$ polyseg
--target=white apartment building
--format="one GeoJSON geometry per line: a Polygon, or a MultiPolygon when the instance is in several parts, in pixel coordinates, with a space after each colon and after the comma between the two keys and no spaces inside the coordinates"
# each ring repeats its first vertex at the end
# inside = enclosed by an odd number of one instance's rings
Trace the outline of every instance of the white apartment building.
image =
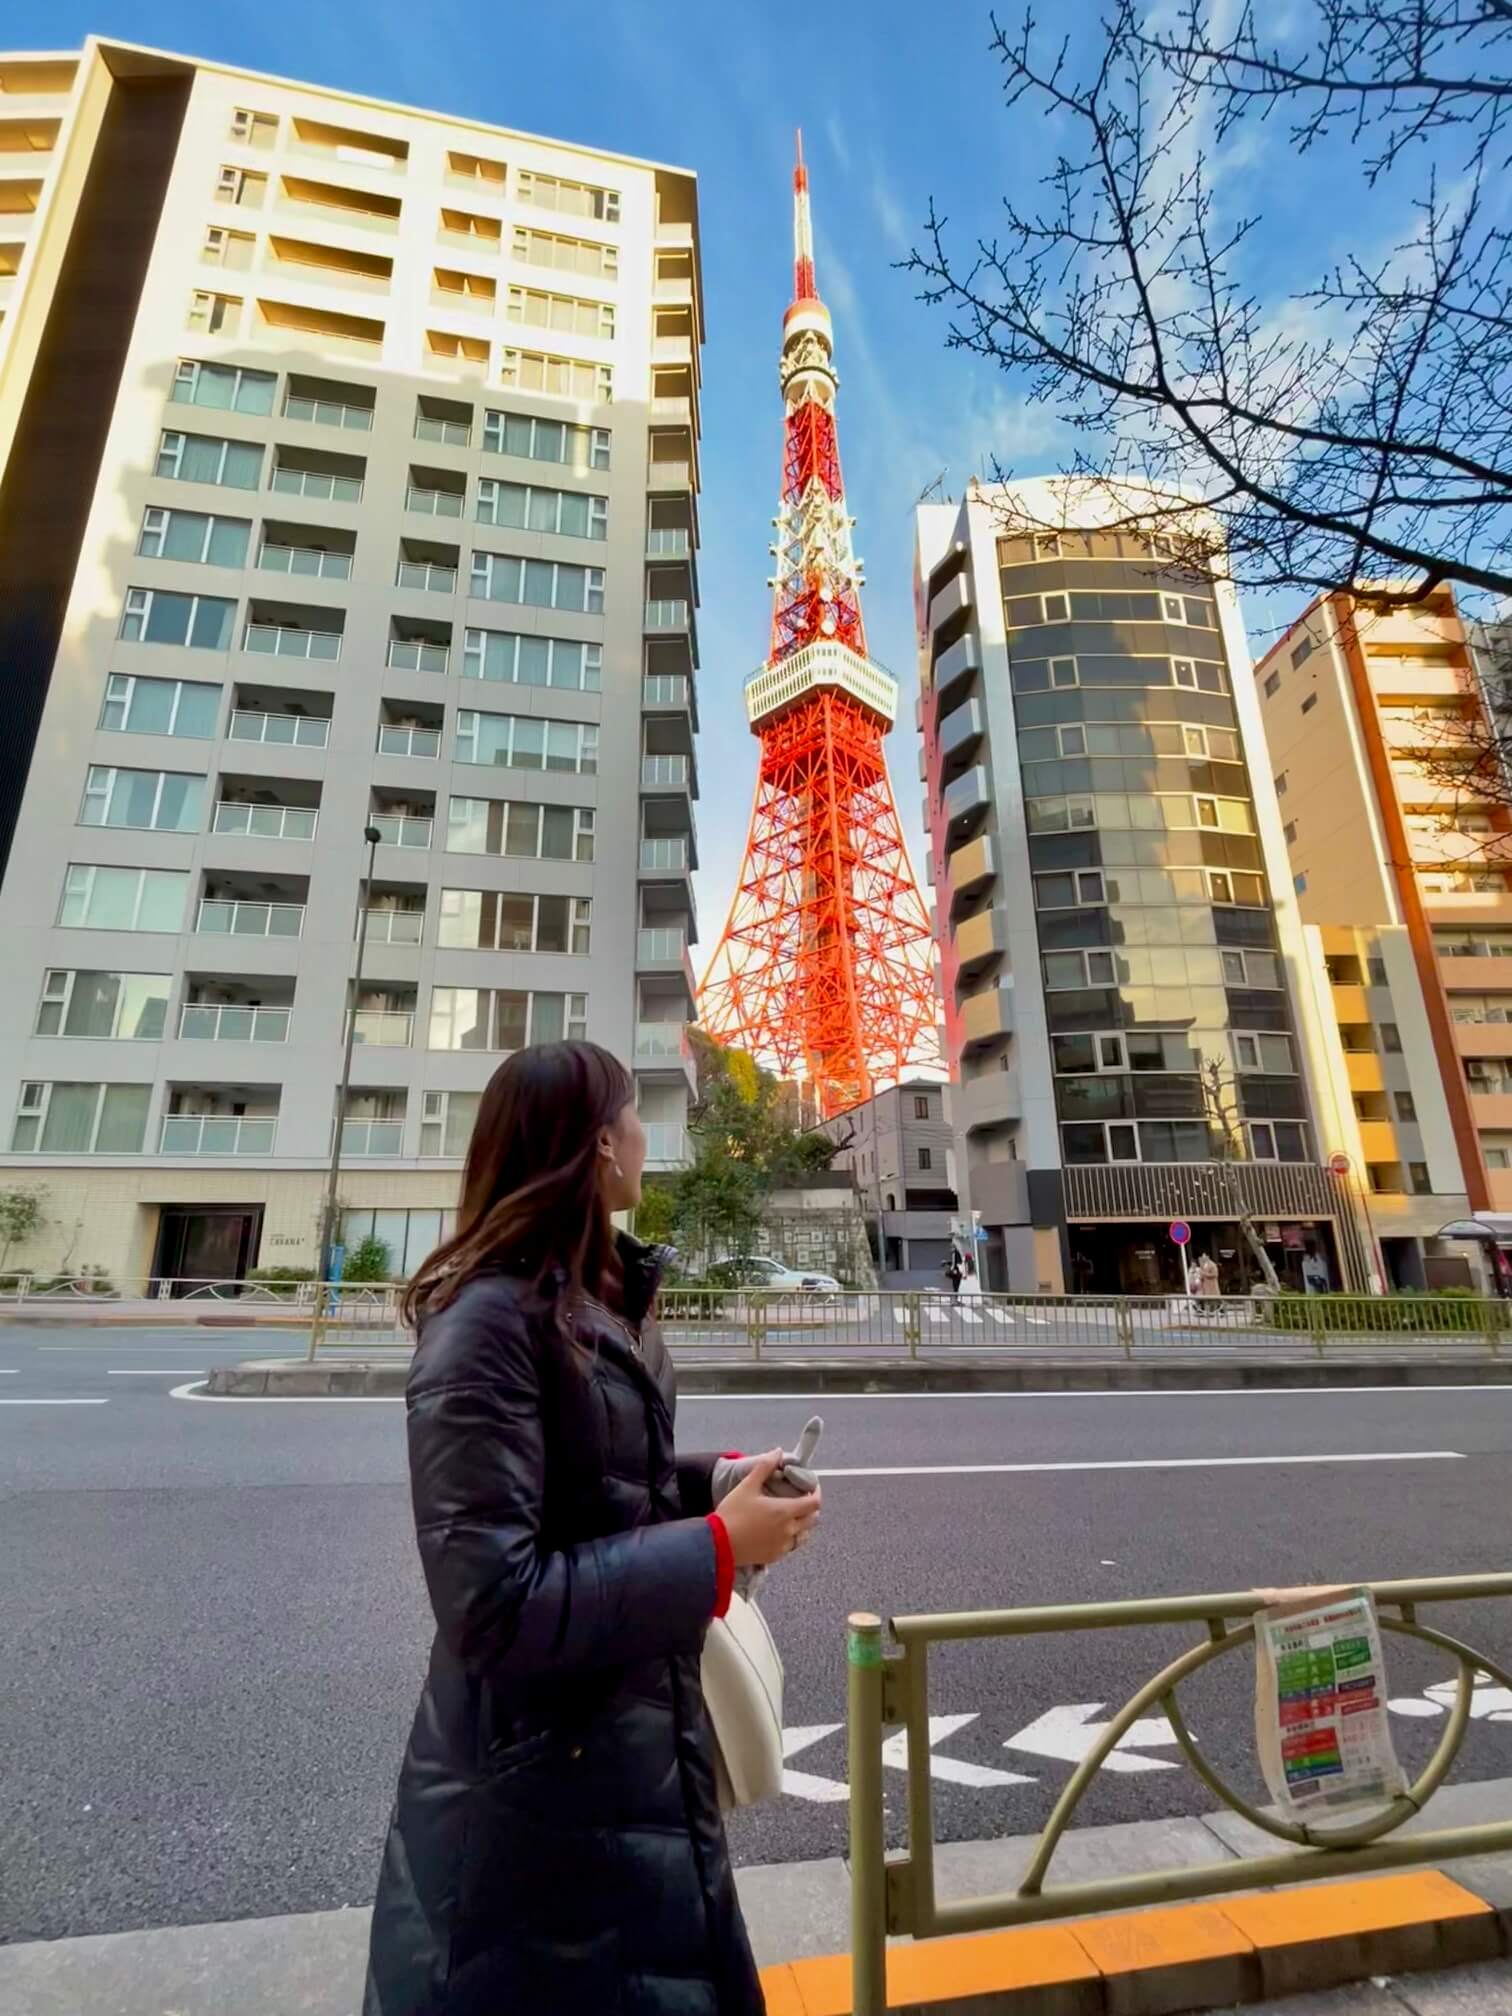
{"type": "Polygon", "coordinates": [[[692,1001],[700,290],[696,179],[687,171],[94,39],[79,53],[0,57],[0,1034],[0,1184],[45,1184],[48,1230],[10,1265],[95,1264],[122,1282],[314,1263],[347,1016],[356,1036],[340,1185],[348,1241],[376,1230],[397,1273],[411,1269],[442,1233],[480,1091],[505,1052],[585,1033],[632,1063],[655,1167],[683,1160],[692,1001]],[[362,985],[352,984],[371,826],[377,839],[362,985]]]}

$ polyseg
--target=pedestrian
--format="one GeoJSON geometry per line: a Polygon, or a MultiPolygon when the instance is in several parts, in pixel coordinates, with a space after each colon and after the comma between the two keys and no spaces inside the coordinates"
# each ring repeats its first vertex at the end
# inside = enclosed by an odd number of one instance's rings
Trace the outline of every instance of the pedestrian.
{"type": "Polygon", "coordinates": [[[1200,1302],[1202,1290],[1202,1270],[1197,1258],[1194,1254],[1188,1262],[1184,1271],[1191,1312],[1194,1316],[1202,1313],[1200,1302]]]}
{"type": "Polygon", "coordinates": [[[777,1453],[757,1459],[714,1508],[716,1457],[675,1454],[673,1371],[653,1314],[659,1256],[613,1229],[610,1214],[637,1204],[647,1143],[627,1071],[599,1046],[576,1041],[521,1050],[504,1062],[484,1091],[467,1158],[456,1232],[421,1265],[406,1294],[405,1314],[420,1333],[407,1391],[409,1465],[419,1550],[437,1630],[398,1785],[373,1914],[364,2016],[597,2016],[614,2009],[650,2016],[759,2016],[764,2002],[734,1887],[700,1682],[705,1627],[727,1608],[736,1569],[768,1566],[813,1536],[821,1495],[764,1496],[777,1453]]]}
{"type": "Polygon", "coordinates": [[[1199,1263],[1199,1293],[1203,1303],[1211,1310],[1219,1296],[1220,1282],[1219,1270],[1216,1261],[1210,1253],[1204,1253],[1199,1263]]]}
{"type": "Polygon", "coordinates": [[[979,1298],[982,1293],[982,1284],[973,1256],[968,1252],[962,1259],[963,1272],[958,1291],[961,1297],[966,1299],[979,1298]]]}
{"type": "Polygon", "coordinates": [[[943,1270],[946,1274],[952,1295],[956,1297],[959,1293],[964,1272],[962,1257],[959,1251],[952,1245],[951,1251],[943,1270]]]}

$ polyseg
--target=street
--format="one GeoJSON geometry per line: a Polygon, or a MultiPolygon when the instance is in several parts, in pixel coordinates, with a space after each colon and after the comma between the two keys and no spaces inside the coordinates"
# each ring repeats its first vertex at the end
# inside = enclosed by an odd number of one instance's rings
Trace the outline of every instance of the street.
{"type": "MultiPolygon", "coordinates": [[[[0,1687],[0,1939],[30,1939],[315,1910],[371,1900],[378,1849],[430,1632],[409,1522],[401,1404],[387,1401],[216,1401],[191,1392],[214,1363],[301,1348],[296,1341],[218,1331],[114,1332],[82,1328],[0,1329],[0,1614],[5,1618],[0,1687]]],[[[818,1544],[772,1576],[764,1599],[786,1660],[791,1792],[777,1807],[735,1817],[730,1836],[740,1862],[806,1859],[838,1853],[844,1838],[843,1625],[847,1611],[972,1608],[1498,1570],[1508,1567],[1512,1389],[1423,1387],[1403,1390],[825,1398],[826,1515],[818,1544]]],[[[1164,1630],[946,1647],[932,1659],[937,1829],[942,1840],[1025,1832],[1042,1820],[1097,1723],[1194,1635],[1164,1630]]],[[[1213,1799],[1148,1731],[1095,1786],[1078,1820],[1092,1824],[1206,1810],[1213,1799]]],[[[1182,1698],[1202,1748],[1252,1796],[1250,1667],[1239,1654],[1210,1668],[1182,1698]]],[[[790,1444],[813,1404],[794,1396],[688,1398],[678,1419],[685,1448],[790,1444]]],[[[1389,1639],[1394,1732],[1405,1764],[1421,1764],[1443,1726],[1443,1658],[1389,1639]]],[[[1512,1700],[1482,1701],[1455,1776],[1512,1777],[1512,1700]]],[[[1512,1660],[1512,1617],[1485,1604],[1433,1618],[1505,1662],[1512,1660]]]]}

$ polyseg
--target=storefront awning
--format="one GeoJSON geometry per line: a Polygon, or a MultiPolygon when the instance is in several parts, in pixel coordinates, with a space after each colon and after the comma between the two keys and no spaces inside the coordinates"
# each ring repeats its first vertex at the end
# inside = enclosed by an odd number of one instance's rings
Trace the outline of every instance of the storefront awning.
{"type": "Polygon", "coordinates": [[[1512,1244],[1512,1214],[1482,1212],[1475,1217],[1452,1221],[1441,1228],[1435,1236],[1444,1239],[1474,1241],[1482,1243],[1512,1244]]]}

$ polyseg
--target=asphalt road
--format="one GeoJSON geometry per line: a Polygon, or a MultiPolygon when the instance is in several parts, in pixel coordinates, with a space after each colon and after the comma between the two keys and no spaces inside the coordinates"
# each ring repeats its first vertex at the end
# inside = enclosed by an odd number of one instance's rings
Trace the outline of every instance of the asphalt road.
{"type": "MultiPolygon", "coordinates": [[[[366,1903],[428,1640],[428,1616],[412,1545],[399,1403],[215,1401],[173,1396],[219,1360],[298,1347],[263,1335],[4,1329],[0,1344],[0,1938],[52,1937],[366,1903]]],[[[769,1581],[766,1604],[784,1652],[799,1794],[731,1825],[738,1860],[802,1859],[836,1853],[844,1840],[843,1617],[857,1606],[887,1612],[1129,1597],[1392,1576],[1500,1571],[1512,1566],[1512,1388],[825,1399],[826,1516],[820,1541],[769,1581]]],[[[1192,1634],[1156,1631],[944,1648],[932,1660],[934,1712],[957,1720],[938,1743],[937,1828],[942,1840],[1024,1832],[1042,1820],[1072,1764],[1007,1740],[1056,1745],[1077,1716],[1104,1717],[1192,1634]],[[1029,1727],[1060,1709],[1049,1739],[1029,1727]]],[[[1212,1800],[1163,1750],[1144,1750],[1094,1788],[1082,1816],[1092,1823],[1203,1810],[1212,1800]]],[[[811,1405],[794,1397],[687,1399],[679,1420],[685,1445],[754,1448],[792,1439],[811,1405]]],[[[1251,1793],[1249,1672],[1236,1657],[1209,1670],[1184,1697],[1200,1742],[1251,1793]]],[[[1420,1762],[1443,1723],[1424,1687],[1447,1671],[1433,1656],[1394,1640],[1390,1689],[1421,1711],[1392,1718],[1403,1761],[1420,1762]]],[[[1458,1776],[1512,1778],[1512,1712],[1473,1723],[1458,1776]]],[[[1438,1620],[1512,1662],[1512,1605],[1438,1620]]],[[[889,1810],[901,1819],[901,1774],[889,1810]]]]}

